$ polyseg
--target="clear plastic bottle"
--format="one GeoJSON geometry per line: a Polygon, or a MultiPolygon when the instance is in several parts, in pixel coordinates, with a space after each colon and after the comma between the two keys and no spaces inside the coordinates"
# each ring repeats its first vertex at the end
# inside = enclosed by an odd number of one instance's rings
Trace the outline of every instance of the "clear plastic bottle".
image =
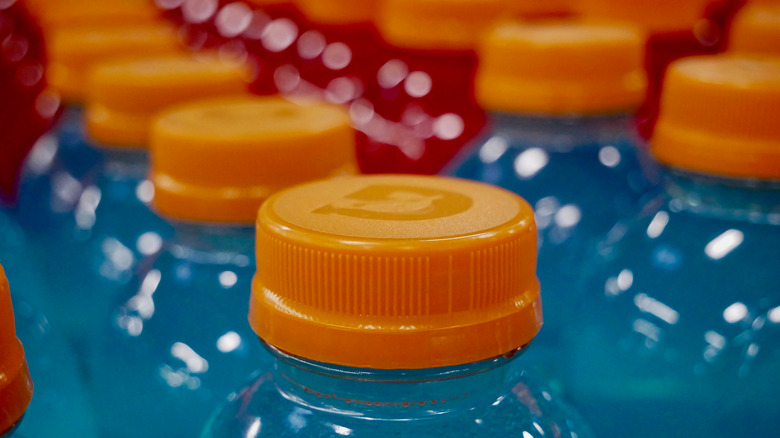
{"type": "MultiPolygon", "coordinates": [[[[9,424],[4,416],[9,413],[13,416],[16,407],[25,407],[13,402],[13,392],[21,390],[23,397],[16,400],[29,402],[26,411],[26,421],[17,426],[15,436],[31,438],[53,436],[68,438],[97,438],[92,408],[79,366],[73,351],[57,329],[52,327],[39,306],[37,277],[31,260],[23,259],[24,247],[18,247],[13,243],[18,240],[3,240],[0,244],[3,265],[9,267],[7,280],[5,271],[0,266],[0,369],[0,375],[9,376],[6,366],[19,358],[13,346],[3,342],[9,328],[16,326],[16,334],[23,344],[30,372],[35,378],[35,390],[31,400],[27,391],[32,388],[24,382],[27,377],[0,379],[0,436],[9,424]],[[16,318],[9,309],[12,303],[16,318]],[[13,292],[9,294],[9,279],[13,292]]],[[[2,237],[10,237],[4,232],[2,237]]]]}
{"type": "Polygon", "coordinates": [[[98,408],[102,435],[114,437],[196,437],[214,408],[258,365],[269,361],[246,320],[251,279],[254,273],[254,219],[261,202],[276,190],[298,182],[355,172],[354,137],[347,113],[342,108],[326,104],[300,106],[277,98],[247,98],[196,102],[163,112],[154,125],[151,146],[152,169],[150,178],[155,187],[154,208],[176,225],[173,237],[165,241],[159,254],[145,258],[137,278],[118,298],[111,318],[104,318],[88,360],[94,397],[103,403],[98,408]]]}
{"type": "Polygon", "coordinates": [[[651,193],[651,169],[643,170],[646,158],[634,129],[632,113],[643,100],[646,84],[642,66],[642,38],[634,28],[600,24],[568,23],[554,21],[535,24],[507,24],[499,27],[486,38],[480,50],[481,62],[476,84],[478,99],[491,113],[492,126],[488,134],[453,163],[451,174],[498,185],[521,195],[534,206],[539,230],[539,262],[537,270],[545,300],[546,325],[535,341],[535,349],[530,352],[551,367],[559,363],[558,354],[561,326],[568,320],[576,290],[572,286],[577,266],[587,255],[587,247],[591,240],[601,237],[620,219],[638,211],[642,197],[651,193]]]}
{"type": "Polygon", "coordinates": [[[215,414],[201,437],[420,437],[459,436],[590,437],[582,422],[526,372],[522,354],[541,326],[541,304],[535,272],[536,232],[532,208],[517,195],[488,185],[449,178],[402,176],[369,176],[321,181],[292,188],[270,198],[260,209],[257,222],[257,272],[254,278],[249,315],[250,324],[274,357],[273,367],[259,372],[215,414]]]}
{"type": "Polygon", "coordinates": [[[780,388],[780,272],[776,268],[780,262],[780,129],[780,61],[718,56],[685,59],[672,64],[667,76],[658,126],[651,144],[654,155],[665,166],[663,195],[647,205],[642,214],[615,227],[588,262],[582,287],[584,295],[566,338],[569,352],[567,389],[601,436],[621,436],[630,428],[632,437],[697,437],[774,436],[780,423],[780,403],[776,396],[780,388]]]}
{"type": "Polygon", "coordinates": [[[171,233],[170,225],[150,211],[147,205],[154,196],[154,190],[147,178],[148,165],[147,142],[152,115],[169,105],[195,98],[246,92],[249,77],[244,64],[223,61],[214,56],[171,55],[141,59],[107,61],[94,66],[89,79],[89,95],[84,116],[88,138],[78,136],[79,147],[99,154],[99,159],[79,175],[71,174],[71,165],[45,171],[44,183],[22,197],[20,216],[25,223],[36,222],[45,233],[38,233],[36,242],[51,289],[58,291],[45,298],[51,302],[52,316],[72,337],[83,338],[91,336],[96,318],[108,312],[116,292],[130,280],[140,258],[159,249],[162,238],[171,233]],[[50,211],[63,212],[54,216],[50,211]]]}

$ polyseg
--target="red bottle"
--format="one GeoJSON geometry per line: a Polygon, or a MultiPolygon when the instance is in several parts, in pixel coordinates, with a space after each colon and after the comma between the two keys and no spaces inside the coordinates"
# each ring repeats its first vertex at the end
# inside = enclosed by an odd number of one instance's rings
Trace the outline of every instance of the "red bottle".
{"type": "Polygon", "coordinates": [[[46,91],[46,83],[44,71],[46,60],[42,34],[40,29],[30,16],[23,2],[0,2],[0,134],[0,195],[0,199],[7,202],[13,202],[18,174],[25,156],[39,136],[48,129],[59,108],[59,100],[55,94],[46,91]]]}
{"type": "Polygon", "coordinates": [[[307,22],[307,30],[302,33],[296,44],[296,48],[299,59],[297,66],[301,80],[289,83],[290,88],[279,90],[286,93],[301,94],[314,94],[336,103],[348,103],[364,95],[368,84],[374,81],[377,71],[385,57],[384,48],[374,23],[379,1],[375,0],[298,0],[298,5],[307,22]]]}

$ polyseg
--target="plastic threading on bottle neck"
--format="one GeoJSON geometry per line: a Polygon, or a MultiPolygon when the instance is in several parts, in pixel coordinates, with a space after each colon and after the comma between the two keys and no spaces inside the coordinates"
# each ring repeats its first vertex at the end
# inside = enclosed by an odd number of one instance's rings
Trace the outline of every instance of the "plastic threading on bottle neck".
{"type": "Polygon", "coordinates": [[[538,333],[542,320],[536,266],[536,228],[531,207],[515,194],[491,186],[449,178],[398,176],[368,176],[321,181],[290,189],[270,198],[259,210],[257,226],[257,268],[250,305],[250,323],[264,341],[291,354],[321,362],[364,368],[389,369],[414,369],[456,365],[498,356],[527,344],[538,333]]]}

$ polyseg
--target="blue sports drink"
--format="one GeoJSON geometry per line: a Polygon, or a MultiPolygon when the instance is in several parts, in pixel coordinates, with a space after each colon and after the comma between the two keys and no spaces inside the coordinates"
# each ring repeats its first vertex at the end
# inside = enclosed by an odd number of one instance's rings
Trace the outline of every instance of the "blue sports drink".
{"type": "Polygon", "coordinates": [[[142,259],[139,275],[116,300],[114,311],[102,318],[100,329],[94,333],[89,365],[94,398],[102,402],[97,408],[102,435],[113,437],[194,437],[199,433],[213,409],[257,367],[269,361],[247,321],[249,293],[254,272],[254,219],[263,200],[276,190],[301,181],[355,172],[354,136],[346,110],[330,105],[301,106],[275,98],[266,99],[245,97],[195,102],[163,112],[154,125],[151,143],[152,167],[150,177],[155,189],[154,208],[174,223],[174,235],[165,241],[159,254],[142,259]]]}
{"type": "Polygon", "coordinates": [[[780,145],[780,61],[729,57],[701,57],[674,62],[667,75],[659,122],[651,144],[653,153],[664,166],[664,194],[648,204],[642,214],[615,227],[587,265],[582,286],[584,296],[566,339],[569,352],[567,389],[601,436],[664,437],[725,437],[775,436],[780,423],[780,288],[780,145]]]}
{"type": "MultiPolygon", "coordinates": [[[[95,65],[88,80],[90,94],[84,112],[84,120],[89,139],[78,132],[62,132],[60,146],[73,142],[72,150],[79,151],[73,158],[66,154],[57,155],[57,167],[47,167],[22,196],[20,211],[21,221],[36,224],[33,235],[42,260],[50,291],[58,291],[45,297],[50,304],[53,319],[64,327],[69,336],[77,337],[79,349],[95,325],[97,317],[107,314],[117,291],[131,280],[141,258],[159,250],[163,238],[171,233],[170,225],[150,211],[147,205],[154,196],[154,188],[147,179],[148,163],[147,143],[150,120],[155,112],[169,105],[195,97],[239,93],[246,90],[246,68],[240,64],[222,62],[210,57],[197,58],[184,55],[104,62],[95,65]],[[87,152],[97,157],[87,168],[81,159],[87,152]]],[[[29,164],[34,166],[38,156],[33,155],[29,164]]],[[[71,130],[78,125],[74,123],[63,127],[71,130]]]]}
{"type": "MultiPolygon", "coordinates": [[[[0,331],[16,326],[16,334],[23,344],[29,370],[35,380],[35,389],[25,415],[27,419],[16,428],[19,437],[44,437],[53,436],[69,438],[97,438],[93,414],[82,376],[75,355],[62,336],[39,309],[36,294],[40,292],[39,276],[33,269],[33,261],[25,256],[24,246],[17,246],[19,235],[9,236],[6,229],[0,232],[0,254],[3,267],[0,267],[0,331]],[[14,292],[9,294],[9,281],[14,292]],[[10,308],[13,303],[15,318],[10,308]]],[[[12,391],[17,392],[25,387],[5,368],[15,359],[15,347],[6,345],[0,340],[0,426],[0,437],[8,428],[8,416],[20,405],[14,402],[8,394],[12,391]]],[[[0,332],[1,339],[6,335],[0,332]]]]}
{"type": "Polygon", "coordinates": [[[301,185],[271,197],[260,209],[257,221],[257,272],[253,280],[249,322],[273,357],[273,366],[256,373],[246,387],[231,395],[205,428],[203,438],[308,437],[474,437],[478,436],[567,437],[591,437],[585,424],[528,373],[522,353],[542,325],[539,285],[535,275],[536,230],[531,207],[519,197],[507,191],[479,183],[447,178],[403,176],[377,176],[334,179],[301,185]]]}
{"type": "Polygon", "coordinates": [[[545,326],[535,341],[537,347],[529,353],[546,357],[547,367],[558,363],[557,353],[561,327],[568,318],[575,293],[573,286],[575,268],[586,256],[588,243],[607,232],[618,219],[636,211],[641,200],[653,187],[643,167],[644,156],[634,134],[632,112],[643,100],[646,85],[642,65],[642,40],[638,32],[628,27],[553,22],[530,25],[506,25],[498,27],[485,40],[481,49],[481,62],[477,77],[477,92],[482,105],[492,111],[492,127],[488,135],[456,162],[450,174],[495,184],[521,195],[534,207],[539,233],[538,273],[545,302],[545,326]]]}

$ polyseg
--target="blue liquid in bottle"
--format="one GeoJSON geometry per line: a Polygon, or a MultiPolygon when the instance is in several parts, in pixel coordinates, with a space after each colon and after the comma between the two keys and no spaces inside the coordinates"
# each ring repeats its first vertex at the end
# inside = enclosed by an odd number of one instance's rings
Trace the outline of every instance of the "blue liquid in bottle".
{"type": "Polygon", "coordinates": [[[567,390],[600,436],[622,436],[630,429],[632,437],[711,437],[774,436],[780,426],[780,373],[780,270],[780,174],[777,167],[780,141],[773,126],[780,112],[780,63],[714,57],[686,59],[670,66],[659,123],[652,144],[654,154],[666,165],[663,177],[664,193],[645,207],[641,215],[615,225],[586,266],[581,284],[583,295],[565,341],[569,350],[567,390]],[[739,96],[744,107],[736,105],[732,96],[739,96]],[[756,152],[763,151],[763,158],[756,161],[756,152]]]}
{"type": "MultiPolygon", "coordinates": [[[[52,318],[63,326],[82,352],[99,319],[109,314],[118,293],[130,283],[141,259],[159,250],[163,239],[171,235],[172,227],[147,207],[154,196],[154,186],[147,179],[149,160],[146,145],[153,116],[158,110],[188,99],[238,93],[246,91],[245,66],[208,57],[198,58],[179,54],[129,60],[106,61],[94,67],[88,83],[93,92],[86,104],[83,120],[64,124],[61,137],[74,144],[64,149],[71,154],[55,154],[54,163],[62,163],[58,168],[47,168],[42,165],[44,180],[23,197],[30,210],[25,217],[38,215],[46,232],[39,235],[41,241],[36,243],[46,268],[46,275],[57,294],[47,297],[53,311],[52,318]],[[80,158],[86,149],[92,151],[99,157],[88,166],[80,158]],[[83,125],[87,126],[90,138],[85,137],[83,125]]],[[[33,154],[31,164],[38,162],[33,154]]]]}
{"type": "Polygon", "coordinates": [[[259,207],[269,193],[288,184],[290,179],[304,179],[354,169],[354,136],[347,113],[340,107],[325,105],[300,106],[277,98],[241,97],[191,103],[162,113],[155,124],[151,151],[154,164],[150,176],[155,185],[154,207],[174,223],[174,236],[164,241],[161,251],[142,260],[137,278],[119,295],[109,318],[102,318],[100,329],[92,339],[88,363],[94,398],[103,402],[97,408],[101,435],[115,437],[194,437],[199,433],[213,409],[255,369],[270,361],[247,321],[249,294],[255,269],[253,224],[259,207]],[[328,160],[312,159],[327,153],[328,160]]]}
{"type": "Polygon", "coordinates": [[[260,370],[243,389],[233,394],[206,426],[202,438],[313,437],[472,437],[476,436],[591,437],[583,422],[530,374],[521,354],[541,326],[541,311],[534,269],[536,247],[532,208],[515,195],[495,187],[449,178],[399,176],[379,176],[336,179],[298,186],[270,198],[259,210],[257,229],[258,269],[254,279],[249,321],[274,358],[272,369],[260,370]]]}
{"type": "Polygon", "coordinates": [[[574,24],[508,25],[498,29],[483,47],[484,60],[478,75],[478,89],[484,106],[493,110],[491,132],[455,163],[449,173],[456,176],[495,184],[521,195],[534,207],[539,233],[538,275],[541,282],[545,308],[545,326],[535,340],[535,348],[529,352],[529,360],[540,360],[551,370],[556,367],[562,327],[571,316],[576,268],[588,255],[588,247],[592,240],[604,235],[619,219],[636,212],[644,198],[650,198],[653,190],[654,171],[635,134],[633,118],[629,111],[640,103],[644,86],[641,70],[641,38],[628,28],[574,24]],[[621,65],[601,64],[598,56],[606,52],[627,62],[621,65]],[[530,65],[526,60],[540,57],[538,65],[530,65]],[[636,86],[626,86],[629,78],[637,80],[636,86]],[[517,62],[506,61],[509,51],[517,62]],[[582,52],[572,59],[573,48],[582,52]],[[603,77],[593,78],[594,71],[603,77]]]}
{"type": "Polygon", "coordinates": [[[117,306],[109,318],[104,318],[97,344],[88,360],[93,394],[103,404],[97,408],[102,436],[118,437],[143,436],[147,437],[196,436],[213,407],[228,394],[258,365],[267,360],[244,316],[248,310],[248,292],[254,270],[253,227],[178,224],[173,238],[167,241],[158,255],[145,259],[145,266],[127,292],[119,296],[124,302],[117,306]]]}
{"type": "Polygon", "coordinates": [[[13,436],[42,437],[47,436],[91,438],[97,436],[92,408],[78,362],[72,349],[56,326],[51,324],[41,309],[45,308],[40,296],[44,294],[45,286],[26,244],[22,230],[0,211],[0,263],[4,268],[10,284],[11,296],[15,317],[16,335],[23,343],[30,372],[34,377],[34,394],[26,413],[26,420],[15,429],[18,433],[13,436]]]}

